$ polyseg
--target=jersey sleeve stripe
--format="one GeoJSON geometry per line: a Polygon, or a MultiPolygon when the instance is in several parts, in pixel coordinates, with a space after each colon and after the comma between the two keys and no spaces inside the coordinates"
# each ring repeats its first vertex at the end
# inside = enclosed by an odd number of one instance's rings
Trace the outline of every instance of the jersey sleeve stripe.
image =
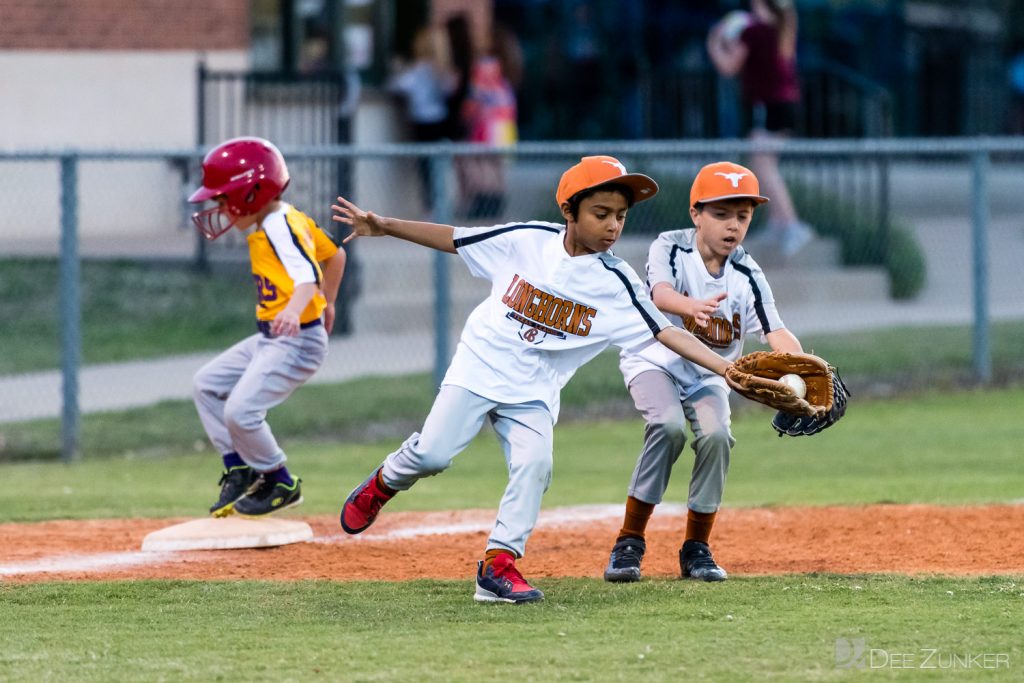
{"type": "Polygon", "coordinates": [[[756,314],[765,333],[773,332],[763,305],[761,290],[758,285],[757,280],[754,276],[750,268],[737,262],[733,262],[733,267],[748,278],[754,298],[754,305],[756,314]]]}
{"type": "Polygon", "coordinates": [[[526,229],[536,229],[556,233],[561,232],[561,229],[550,226],[529,224],[518,224],[520,225],[505,226],[489,231],[454,240],[454,245],[456,249],[477,243],[513,230],[526,229]]]}
{"type": "Polygon", "coordinates": [[[629,279],[620,271],[599,259],[599,263],[606,269],[615,274],[622,283],[630,297],[632,303],[650,329],[653,335],[657,335],[663,328],[651,317],[649,313],[640,303],[633,288],[630,284],[629,279]]]}
{"type": "Polygon", "coordinates": [[[677,253],[682,248],[678,245],[673,245],[673,246],[670,252],[669,261],[673,278],[677,278],[676,261],[676,257],[677,253]]]}
{"type": "Polygon", "coordinates": [[[321,276],[320,269],[303,247],[299,240],[295,230],[285,215],[285,222],[289,229],[289,234],[295,247],[309,265],[312,270],[315,280],[317,286],[321,286],[321,276]]]}

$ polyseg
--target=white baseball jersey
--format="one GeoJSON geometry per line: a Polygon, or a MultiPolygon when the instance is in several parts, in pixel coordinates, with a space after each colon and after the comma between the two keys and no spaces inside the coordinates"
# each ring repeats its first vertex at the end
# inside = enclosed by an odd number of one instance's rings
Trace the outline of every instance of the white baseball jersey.
{"type": "Polygon", "coordinates": [[[492,281],[490,296],[471,312],[443,383],[459,386],[493,401],[512,404],[541,400],[557,420],[560,391],[577,369],[610,345],[636,352],[657,342],[653,336],[671,324],[653,304],[638,276],[627,263],[607,252],[570,257],[563,246],[564,226],[542,221],[485,227],[455,228],[454,245],[474,276],[492,281]]]}
{"type": "MultiPolygon", "coordinates": [[[[698,327],[693,319],[685,319],[676,315],[667,315],[669,321],[690,331],[712,350],[729,361],[734,361],[742,355],[744,337],[749,334],[763,335],[784,327],[775,305],[771,289],[761,269],[751,256],[740,246],[731,254],[719,276],[714,276],[709,273],[695,245],[696,229],[662,232],[650,247],[647,264],[647,286],[651,291],[658,283],[668,283],[678,292],[695,299],[706,300],[724,292],[728,296],[720,302],[707,327],[698,327]]],[[[620,356],[620,367],[627,385],[638,375],[646,370],[663,369],[674,378],[680,390],[680,398],[684,400],[702,387],[714,384],[727,387],[724,378],[684,359],[659,343],[640,350],[624,349],[620,356]]]]}

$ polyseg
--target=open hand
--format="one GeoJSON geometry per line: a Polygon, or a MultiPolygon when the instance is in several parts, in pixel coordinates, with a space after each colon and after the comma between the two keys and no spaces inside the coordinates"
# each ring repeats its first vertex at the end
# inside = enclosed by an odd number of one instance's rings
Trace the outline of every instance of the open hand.
{"type": "Polygon", "coordinates": [[[705,300],[691,299],[691,315],[698,326],[703,327],[707,327],[709,323],[710,319],[718,308],[721,301],[727,297],[727,293],[721,293],[705,300]]]}
{"type": "Polygon", "coordinates": [[[342,244],[346,244],[356,237],[361,236],[380,236],[386,234],[383,228],[382,218],[371,212],[363,211],[356,205],[340,196],[337,196],[337,204],[333,204],[331,208],[335,215],[331,216],[333,221],[346,224],[351,226],[352,232],[342,240],[342,244]]]}

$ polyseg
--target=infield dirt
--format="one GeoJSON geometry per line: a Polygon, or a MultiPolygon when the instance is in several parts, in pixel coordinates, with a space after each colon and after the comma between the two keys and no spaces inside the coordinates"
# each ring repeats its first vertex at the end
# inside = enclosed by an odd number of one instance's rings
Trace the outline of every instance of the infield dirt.
{"type": "MultiPolygon", "coordinates": [[[[146,553],[139,551],[145,535],[185,519],[119,519],[0,524],[0,580],[11,582],[118,579],[261,580],[348,580],[471,579],[485,545],[494,510],[464,510],[426,513],[383,513],[373,528],[357,538],[344,535],[335,516],[301,517],[314,528],[314,541],[267,549],[146,553]]],[[[716,558],[733,576],[827,572],[969,575],[1024,574],[1024,505],[951,507],[924,505],[875,505],[858,507],[818,507],[725,509],[720,512],[711,544],[716,558]]],[[[620,524],[613,506],[602,506],[600,514],[548,511],[528,543],[527,556],[517,564],[528,578],[561,577],[600,577],[620,524]]],[[[677,553],[685,524],[684,512],[676,506],[672,511],[656,511],[648,530],[648,550],[644,562],[645,577],[678,577],[677,553]]]]}

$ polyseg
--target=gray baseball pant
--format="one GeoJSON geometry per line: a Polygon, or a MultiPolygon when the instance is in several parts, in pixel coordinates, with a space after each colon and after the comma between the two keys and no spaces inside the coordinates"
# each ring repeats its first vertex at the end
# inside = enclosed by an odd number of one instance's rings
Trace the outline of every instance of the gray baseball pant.
{"type": "Polygon", "coordinates": [[[215,448],[222,454],[237,452],[244,462],[260,473],[280,468],[287,459],[274,437],[266,420],[267,411],[280,404],[317,371],[324,361],[327,351],[327,335],[322,325],[300,330],[298,336],[270,338],[258,333],[244,339],[211,360],[196,373],[193,382],[193,396],[202,424],[215,448]]]}
{"type": "Polygon", "coordinates": [[[635,404],[645,421],[645,441],[630,482],[628,494],[641,501],[653,504],[660,503],[667,488],[672,469],[686,442],[684,422],[688,422],[694,437],[692,444],[695,456],[689,487],[688,508],[699,513],[716,512],[720,506],[729,466],[730,450],[736,443],[730,431],[730,409],[727,391],[717,386],[703,387],[681,403],[678,388],[673,378],[664,371],[645,371],[633,379],[628,388],[635,404]]]}
{"type": "Polygon", "coordinates": [[[526,541],[536,524],[543,494],[550,485],[552,468],[553,418],[545,403],[538,401],[516,404],[503,404],[480,396],[456,385],[442,385],[421,431],[413,434],[383,462],[382,481],[393,490],[407,490],[421,478],[436,475],[448,468],[455,457],[466,448],[482,427],[485,417],[490,420],[503,450],[509,474],[509,480],[498,509],[496,522],[488,541],[487,549],[508,549],[520,557],[524,554],[526,541]]]}

